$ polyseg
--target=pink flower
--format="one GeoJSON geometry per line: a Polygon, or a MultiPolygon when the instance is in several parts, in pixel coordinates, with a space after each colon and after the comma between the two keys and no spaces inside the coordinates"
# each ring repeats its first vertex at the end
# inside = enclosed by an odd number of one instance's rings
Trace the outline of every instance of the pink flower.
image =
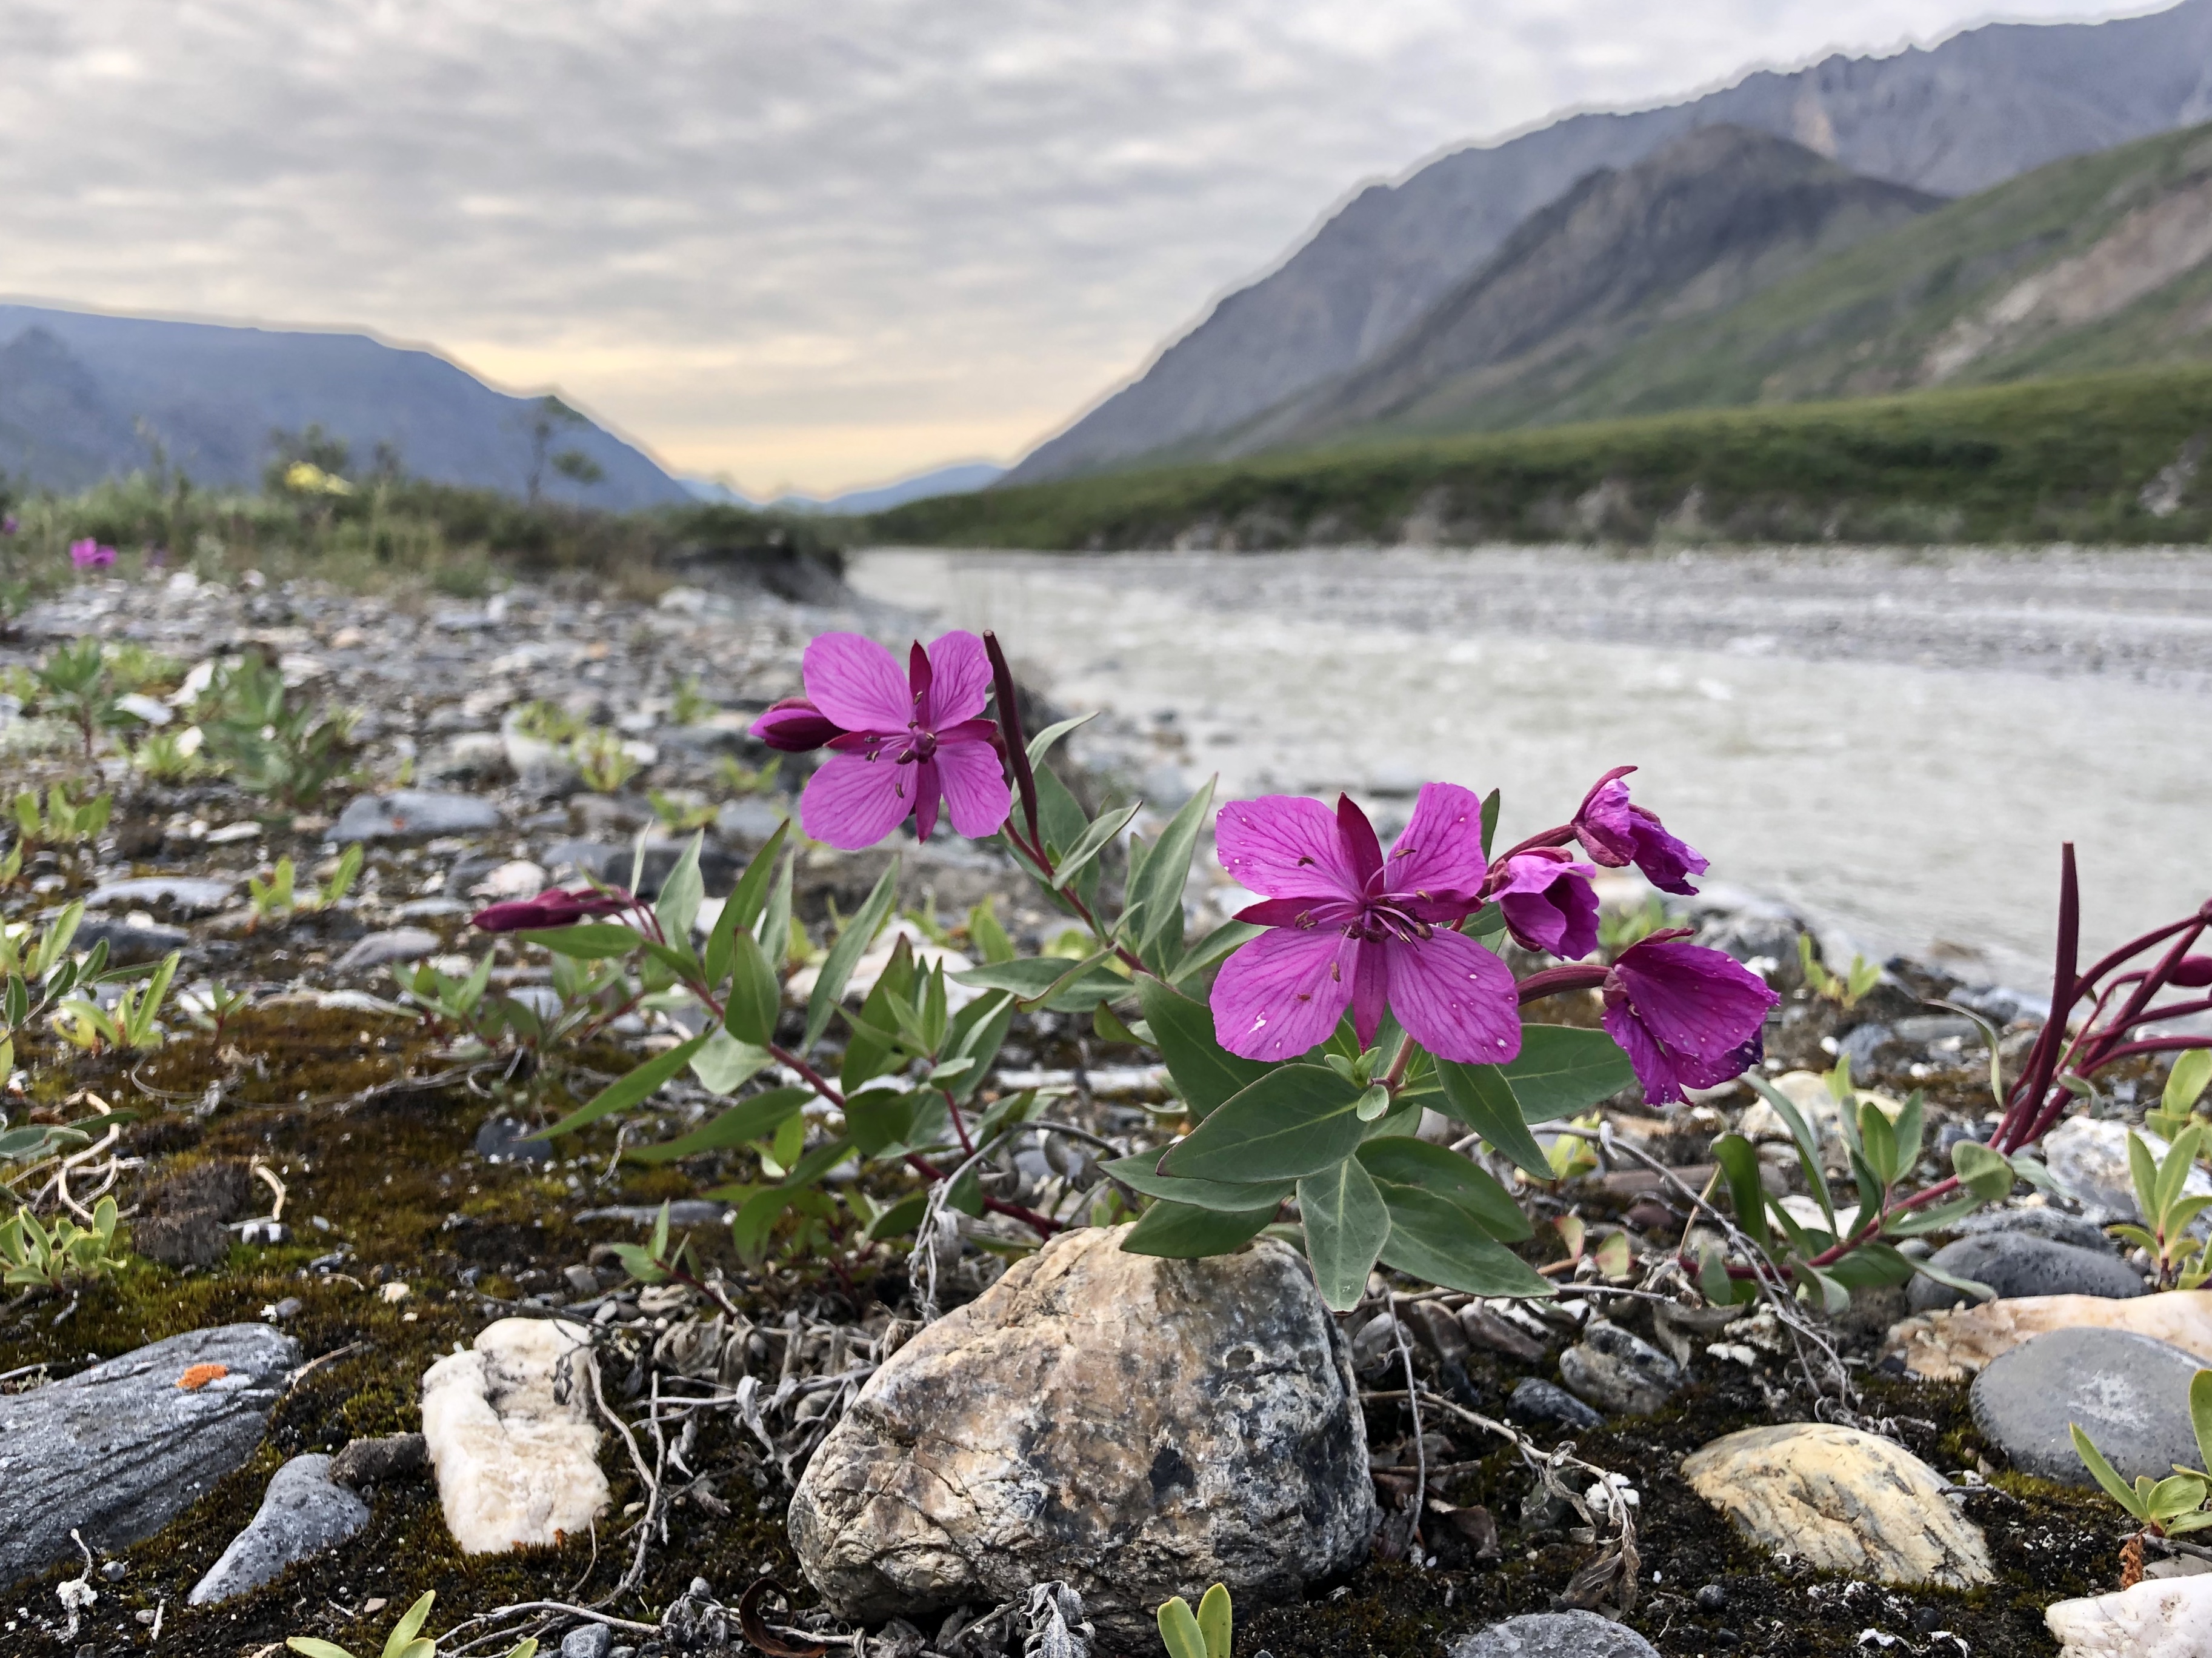
{"type": "Polygon", "coordinates": [[[1706,872],[1708,861],[1696,850],[1667,831],[1656,814],[1630,803],[1628,786],[1620,780],[1636,768],[1622,766],[1608,773],[1588,793],[1571,824],[1577,837],[1595,862],[1615,868],[1632,863],[1661,890],[1688,896],[1695,894],[1686,878],[1706,872]]]}
{"type": "Polygon", "coordinates": [[[807,835],[842,849],[860,849],[876,844],[911,816],[919,840],[927,841],[944,805],[957,832],[973,839],[990,835],[1005,823],[1012,801],[994,739],[995,724],[980,717],[992,691],[992,673],[981,640],[970,632],[953,630],[927,647],[914,643],[904,677],[885,648],[858,634],[830,633],[815,637],[804,653],[803,671],[808,695],[802,706],[780,705],[757,721],[753,733],[776,746],[827,746],[835,751],[810,780],[801,798],[801,824],[807,835]]]}
{"type": "Polygon", "coordinates": [[[1607,975],[1603,987],[1603,1027],[1627,1054],[1650,1104],[1680,1102],[1684,1087],[1712,1087],[1734,1079],[1761,1060],[1764,1018],[1780,998],[1756,975],[1721,951],[1686,944],[1680,932],[1656,933],[1624,951],[1607,975]]]}
{"type": "Polygon", "coordinates": [[[0,537],[12,537],[18,533],[20,525],[17,517],[11,513],[0,516],[0,537]]]}
{"type": "Polygon", "coordinates": [[[93,538],[88,537],[71,543],[70,554],[73,565],[79,570],[112,566],[116,562],[117,551],[113,547],[101,544],[93,538]]]}
{"type": "Polygon", "coordinates": [[[637,902],[627,892],[600,893],[590,890],[576,891],[553,889],[529,899],[494,903],[472,916],[471,925],[479,930],[494,933],[567,926],[586,918],[608,915],[632,907],[637,902]]]}
{"type": "Polygon", "coordinates": [[[1600,904],[1590,882],[1596,871],[1560,847],[1536,847],[1511,855],[1492,871],[1485,896],[1498,902],[1510,931],[1524,947],[1571,960],[1589,955],[1597,946],[1600,904]]]}
{"type": "Polygon", "coordinates": [[[1514,980],[1498,957],[1452,926],[1475,909],[1486,872],[1478,797],[1462,786],[1434,783],[1422,786],[1412,819],[1386,859],[1369,818],[1343,796],[1334,816],[1317,800],[1278,796],[1230,805],[1218,815],[1217,850],[1224,870],[1265,899],[1237,917],[1270,928],[1228,957],[1211,993],[1218,1039],[1227,1050],[1249,1059],[1276,1060],[1300,1056],[1329,1036],[1349,1006],[1362,1046],[1372,1043],[1387,1008],[1417,1042],[1438,1057],[1464,1062],[1508,1062],[1518,1054],[1522,1035],[1514,980]]]}

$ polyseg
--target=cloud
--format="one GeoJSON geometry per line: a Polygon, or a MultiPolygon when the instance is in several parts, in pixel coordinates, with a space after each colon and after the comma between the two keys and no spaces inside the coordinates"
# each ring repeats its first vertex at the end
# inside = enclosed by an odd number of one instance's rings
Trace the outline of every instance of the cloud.
{"type": "MultiPolygon", "coordinates": [[[[974,452],[1012,454],[1135,366],[1222,288],[1275,258],[1351,187],[1454,143],[1520,127],[1565,106],[1650,103],[1765,64],[1933,38],[1979,15],[1960,0],[1712,0],[1672,9],[1621,0],[13,0],[0,15],[1,284],[16,295],[120,310],[358,326],[438,347],[511,385],[556,384],[684,468],[831,489],[974,452]]],[[[2081,0],[2022,0],[2014,16],[2077,15],[2081,0]]]]}

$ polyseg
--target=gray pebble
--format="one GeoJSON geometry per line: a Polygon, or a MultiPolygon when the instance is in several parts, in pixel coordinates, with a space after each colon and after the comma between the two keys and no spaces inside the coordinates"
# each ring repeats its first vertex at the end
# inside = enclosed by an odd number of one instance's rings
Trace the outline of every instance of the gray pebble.
{"type": "Polygon", "coordinates": [[[1638,1634],[1592,1612],[1574,1611],[1523,1615],[1456,1638],[1446,1646],[1446,1658],[1659,1658],[1656,1649],[1638,1634]]]}
{"type": "Polygon", "coordinates": [[[1512,1412],[1522,1418],[1551,1422],[1571,1428],[1591,1428],[1603,1425],[1603,1415],[1553,1382],[1537,1378],[1524,1378],[1516,1386],[1509,1400],[1512,1412]]]}
{"type": "MultiPolygon", "coordinates": [[[[1996,1232],[1960,1239],[1935,1253],[1930,1264],[1948,1272],[1988,1284],[2000,1298],[2068,1294],[2129,1299],[2146,1292],[2139,1273],[2107,1251],[2092,1250],[2022,1232],[1996,1232]]],[[[1966,1298],[1960,1292],[1925,1276],[1917,1276],[1909,1286],[1908,1299],[1916,1313],[1954,1306],[1966,1298]]]]}
{"type": "Polygon", "coordinates": [[[276,1471],[253,1518],[190,1593],[188,1604],[200,1606],[230,1599],[275,1580],[286,1567],[328,1550],[357,1533],[368,1522],[372,1510],[356,1494],[329,1479],[331,1457],[312,1453],[292,1459],[276,1471]]]}
{"type": "Polygon", "coordinates": [[[2190,1386],[2201,1362],[2185,1350],[2135,1333],[2106,1329],[2065,1328],[2042,1334],[1997,1357],[1975,1381],[1969,1397],[1977,1427],[2023,1473],[2085,1488],[2095,1483],[2070,1442],[2069,1424],[2078,1424],[2124,1479],[2166,1476],[2176,1463],[2193,1463],[2198,1452],[2187,1407],[2190,1386]]]}
{"type": "Polygon", "coordinates": [[[1680,1385],[1684,1376],[1675,1361],[1630,1332],[1603,1320],[1595,1320],[1587,1327],[1583,1342],[1562,1353],[1559,1363],[1561,1378],[1570,1390],[1589,1402],[1611,1412],[1646,1414],[1657,1411],[1680,1385]]]}
{"type": "Polygon", "coordinates": [[[415,790],[397,790],[383,795],[361,795],[349,804],[331,831],[331,839],[337,842],[420,840],[440,835],[481,833],[499,828],[501,819],[495,805],[474,796],[415,790]]]}
{"type": "Polygon", "coordinates": [[[568,1631],[563,1637],[560,1649],[561,1658],[608,1658],[611,1643],[611,1631],[607,1625],[595,1623],[583,1625],[568,1631]]]}
{"type": "Polygon", "coordinates": [[[224,907],[236,886],[235,881],[217,878],[180,877],[151,877],[125,879],[100,885],[84,901],[88,909],[122,904],[150,908],[165,903],[179,914],[210,913],[224,907]]]}
{"type": "Polygon", "coordinates": [[[438,935],[420,927],[402,927],[368,934],[358,939],[333,965],[334,973],[358,972],[393,963],[417,960],[438,952],[441,944],[438,935]]]}
{"type": "Polygon", "coordinates": [[[474,1139],[474,1149],[479,1155],[509,1161],[539,1163],[550,1162],[553,1153],[549,1141],[526,1138],[539,1127],[507,1115],[494,1115],[481,1125],[474,1139]]]}

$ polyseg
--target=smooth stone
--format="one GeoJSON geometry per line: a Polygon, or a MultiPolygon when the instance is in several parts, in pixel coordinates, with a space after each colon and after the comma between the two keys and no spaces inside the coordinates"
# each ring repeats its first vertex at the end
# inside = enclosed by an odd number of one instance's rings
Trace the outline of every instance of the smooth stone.
{"type": "Polygon", "coordinates": [[[404,789],[358,797],[349,803],[329,834],[337,843],[422,839],[439,835],[480,833],[499,828],[501,817],[493,802],[471,795],[404,789]]]}
{"type": "Polygon", "coordinates": [[[1993,1360],[1973,1382],[1969,1399],[1976,1424],[2020,1471],[2065,1484],[2090,1487],[2095,1482],[2070,1442],[2069,1424],[2078,1424],[2127,1481],[2143,1475],[2163,1479],[2177,1463],[2193,1463],[2198,1452],[2188,1411],[2189,1390],[2201,1360],[2184,1349],[2141,1335],[2112,1330],[2074,1327],[2039,1335],[1993,1360]]]}
{"type": "Polygon", "coordinates": [[[230,1599],[271,1582],[290,1565],[325,1552],[361,1531],[371,1517],[370,1507],[351,1491],[329,1479],[332,1458],[318,1453],[293,1457],[276,1472],[254,1517],[191,1591],[187,1604],[200,1606],[230,1599]]]}
{"type": "Polygon", "coordinates": [[[2045,1609],[2046,1628],[2063,1643],[2062,1658],[2212,1658],[2212,1575],[2145,1580],[2127,1589],[2094,1597],[2058,1601],[2045,1609]]]}
{"type": "Polygon", "coordinates": [[[600,1433],[593,1419],[589,1342],[574,1327],[553,1319],[508,1318],[494,1322],[477,1336],[472,1350],[441,1357],[422,1377],[422,1430],[448,1529],[465,1553],[501,1552],[515,1546],[545,1546],[584,1533],[611,1500],[608,1485],[597,1461],[600,1433]]]}
{"type": "Polygon", "coordinates": [[[985,1294],[924,1329],[880,1367],[814,1455],[789,1505],[788,1533],[805,1575],[839,1616],[871,1624],[966,1603],[1000,1604],[1048,1580],[1068,1583],[1110,1645],[1156,1650],[1155,1608],[1173,1594],[1194,1597],[1217,1579],[1245,1606],[1279,1601],[1368,1558],[1377,1518],[1363,1419],[1346,1345],[1299,1254],[1271,1239],[1208,1260],[1173,1260],[1123,1252],[1127,1227],[1069,1230],[1012,1266],[985,1294]]]}
{"type": "Polygon", "coordinates": [[[332,972],[357,972],[390,964],[414,961],[438,953],[442,944],[437,934],[419,927],[402,927],[362,936],[333,965],[332,972]]]}
{"type": "Polygon", "coordinates": [[[191,943],[191,934],[183,928],[155,923],[140,923],[87,915],[82,919],[72,940],[72,950],[88,950],[100,943],[106,944],[111,964],[132,965],[157,961],[173,950],[181,950],[191,943]]]}
{"type": "MultiPolygon", "coordinates": [[[[2001,1298],[2071,1295],[2114,1299],[2133,1298],[2145,1294],[2143,1279],[2133,1268],[2108,1251],[2093,1251],[2028,1234],[2000,1232],[1960,1239],[1936,1252],[1929,1264],[1952,1274],[1985,1284],[2001,1298]]],[[[1917,1313],[1953,1307],[1967,1299],[1961,1292],[1928,1277],[1916,1274],[1907,1291],[1908,1303],[1917,1313]]]]}
{"type": "Polygon", "coordinates": [[[2111,1254],[2117,1253],[2113,1240],[2093,1221],[2045,1205],[1987,1211],[1967,1217],[1949,1229],[1956,1238],[1998,1234],[2021,1234],[2037,1236],[2084,1249],[2111,1254]]]}
{"type": "Polygon", "coordinates": [[[1883,1355],[1901,1355],[1910,1373],[1926,1380],[1950,1382],[1977,1373],[1999,1356],[2038,1336],[2064,1327],[2094,1327],[2131,1332],[2193,1352],[2205,1365],[2212,1365],[2212,1290],[2165,1292],[2124,1301],[2080,1296],[2027,1297],[1939,1311],[1901,1321],[1889,1329],[1883,1355]]]}
{"type": "Polygon", "coordinates": [[[505,1115],[494,1115],[482,1123],[472,1142],[477,1154],[505,1161],[550,1162],[553,1153],[549,1140],[529,1138],[539,1126],[505,1115]]]}
{"type": "Polygon", "coordinates": [[[7,1521],[0,1527],[0,1583],[10,1583],[78,1552],[69,1534],[73,1527],[98,1551],[118,1551],[159,1531],[252,1457],[299,1351],[297,1342],[258,1322],[193,1331],[149,1345],[27,1393],[0,1396],[0,1490],[5,1490],[7,1521]],[[223,1373],[190,1388],[179,1384],[195,1366],[220,1366],[223,1373]]]}
{"type": "MultiPolygon", "coordinates": [[[[2127,1150],[2130,1132],[2141,1138],[2155,1159],[2163,1160],[2169,1150],[2166,1141],[2146,1129],[2132,1129],[2125,1123],[2075,1116],[2044,1139],[2043,1151],[2051,1179],[2061,1192],[2078,1203],[2087,1218],[2099,1224],[2141,1222],[2127,1150]]],[[[2187,1194],[2212,1196],[2212,1178],[2201,1167],[2191,1170],[2184,1187],[2187,1194]]],[[[2204,1236],[2212,1224],[2202,1213],[2189,1230],[2193,1236],[2204,1236]]]]}
{"type": "Polygon", "coordinates": [[[788,817],[788,811],[776,801],[757,794],[724,803],[719,809],[715,823],[716,833],[726,838],[754,844],[765,842],[788,817]]]}
{"type": "Polygon", "coordinates": [[[1660,1410],[1682,1383],[1684,1373],[1674,1359],[1630,1332],[1603,1320],[1595,1320],[1585,1330],[1583,1341],[1560,1354],[1560,1377],[1569,1389],[1586,1401],[1615,1413],[1649,1414],[1660,1410]]]}
{"type": "Polygon", "coordinates": [[[1538,1378],[1524,1378],[1516,1384],[1509,1400],[1510,1409],[1521,1418],[1552,1422],[1566,1427],[1585,1429],[1603,1426],[1604,1416],[1554,1383],[1538,1378]]]}
{"type": "Polygon", "coordinates": [[[1994,1581],[1992,1564],[1981,1532],[1952,1507],[1945,1497],[1946,1483],[1923,1462],[1893,1442],[1867,1433],[1828,1424],[1794,1424],[1744,1430],[1713,1442],[1684,1460],[1681,1472],[1699,1496],[1723,1511],[1748,1541],[1792,1556],[1816,1570],[1905,1585],[1929,1584],[1962,1589],[1994,1581]]]}
{"type": "Polygon", "coordinates": [[[570,1631],[563,1637],[560,1649],[560,1658],[607,1658],[611,1646],[611,1630],[604,1624],[586,1624],[570,1631]]]}
{"type": "Polygon", "coordinates": [[[1656,1649],[1637,1633],[1589,1611],[1526,1614],[1455,1638],[1446,1646],[1447,1658],[1660,1658],[1656,1649]]]}
{"type": "Polygon", "coordinates": [[[180,877],[137,877],[100,885],[84,899],[88,908],[95,909],[122,904],[148,908],[167,903],[177,914],[187,915],[210,914],[222,908],[238,884],[224,878],[180,877]]]}

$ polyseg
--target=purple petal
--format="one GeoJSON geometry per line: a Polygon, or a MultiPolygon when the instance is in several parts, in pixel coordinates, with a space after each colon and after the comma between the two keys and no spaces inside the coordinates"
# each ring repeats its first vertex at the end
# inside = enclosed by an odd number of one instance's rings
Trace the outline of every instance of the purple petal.
{"type": "Polygon", "coordinates": [[[1596,872],[1589,865],[1577,863],[1560,848],[1539,848],[1511,858],[1503,870],[1504,879],[1492,890],[1515,937],[1525,946],[1572,960],[1589,955],[1597,945],[1600,903],[1589,879],[1596,872]]]}
{"type": "Polygon", "coordinates": [[[887,650],[873,641],[856,634],[836,632],[817,635],[804,651],[803,671],[809,699],[835,723],[851,732],[897,732],[906,730],[913,717],[910,690],[906,679],[887,650]]]}
{"type": "Polygon", "coordinates": [[[770,747],[786,752],[803,752],[823,747],[846,733],[805,698],[787,698],[771,706],[755,723],[750,732],[770,747]]]}
{"type": "Polygon", "coordinates": [[[1437,1057],[1468,1063],[1510,1063],[1521,1048],[1521,1023],[1515,979],[1501,960],[1476,941],[1450,930],[1439,930],[1425,939],[1406,942],[1393,939],[1381,947],[1388,955],[1389,1007],[1411,1036],[1437,1057]]]}
{"type": "Polygon", "coordinates": [[[937,823],[943,793],[938,762],[933,758],[917,762],[912,767],[915,799],[915,817],[916,840],[926,843],[937,823]]]}
{"type": "Polygon", "coordinates": [[[1766,1013],[1780,999],[1760,978],[1722,952],[1669,939],[1645,939],[1626,950],[1613,966],[1609,982],[1619,987],[1653,1038],[1678,1057],[1717,1060],[1729,1055],[1759,1035],[1766,1013]]]}
{"type": "Polygon", "coordinates": [[[975,742],[941,743],[933,759],[954,829],[963,836],[978,840],[997,832],[1007,820],[1012,798],[997,749],[988,744],[975,742]]]}
{"type": "Polygon", "coordinates": [[[1373,1045],[1389,1004],[1389,969],[1383,945],[1364,941],[1358,949],[1353,977],[1352,1016],[1356,1037],[1362,1050],[1373,1045]]]}
{"type": "Polygon", "coordinates": [[[1680,1102],[1683,1097],[1672,1059],[1650,1035],[1623,998],[1608,993],[1601,1023],[1627,1055],[1649,1103],[1656,1106],[1680,1102]]]}
{"type": "Polygon", "coordinates": [[[914,810],[913,781],[915,768],[897,764],[887,758],[871,760],[859,755],[833,754],[811,777],[801,797],[801,825],[810,837],[841,849],[855,850],[872,847],[890,834],[914,810]]]}
{"type": "Polygon", "coordinates": [[[1636,845],[1630,811],[1628,786],[1612,774],[1589,792],[1572,824],[1583,847],[1597,863],[1612,867],[1621,867],[1632,862],[1636,845]]]}
{"type": "Polygon", "coordinates": [[[1340,794],[1336,814],[1337,836],[1351,876],[1359,891],[1378,894],[1382,889],[1377,878],[1384,864],[1378,836],[1365,813],[1346,795],[1340,794]]]}
{"type": "Polygon", "coordinates": [[[1296,1059],[1328,1038],[1335,1029],[1351,998],[1358,944],[1337,928],[1274,928],[1240,948],[1225,961],[1210,993],[1218,1042],[1230,1052],[1249,1059],[1273,1061],[1296,1059]]]}
{"type": "Polygon", "coordinates": [[[1486,868],[1481,844],[1481,800],[1474,792],[1455,784],[1431,783],[1422,786],[1411,819],[1394,844],[1388,864],[1387,889],[1393,893],[1419,892],[1434,896],[1449,894],[1470,898],[1481,889],[1486,868]]]}
{"type": "Polygon", "coordinates": [[[1629,807],[1634,861],[1650,881],[1662,890],[1693,896],[1696,890],[1688,884],[1688,876],[1703,873],[1710,867],[1707,860],[1693,848],[1665,829],[1659,818],[1642,807],[1629,807]]]}
{"type": "Polygon", "coordinates": [[[1217,856],[1225,873],[1248,890],[1266,897],[1331,897],[1356,900],[1361,894],[1339,842],[1335,819],[1319,801],[1297,797],[1270,796],[1224,805],[1217,817],[1217,856]]]}
{"type": "Polygon", "coordinates": [[[928,653],[933,673],[933,687],[923,723],[941,732],[945,726],[981,715],[992,689],[992,671],[981,637],[969,631],[953,630],[939,636],[929,647],[928,653]]]}

